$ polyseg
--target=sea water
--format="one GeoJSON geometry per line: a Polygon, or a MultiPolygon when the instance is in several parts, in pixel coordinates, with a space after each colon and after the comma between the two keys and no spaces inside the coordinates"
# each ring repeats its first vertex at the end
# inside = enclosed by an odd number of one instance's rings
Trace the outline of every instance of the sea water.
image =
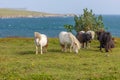
{"type": "MultiPolygon", "coordinates": [[[[64,25],[66,24],[75,25],[74,18],[75,17],[43,17],[39,18],[8,18],[0,19],[0,36],[1,38],[6,37],[32,37],[34,36],[34,32],[36,32],[36,31],[47,35],[49,37],[58,37],[59,32],[64,31],[65,31],[64,25]]],[[[118,37],[120,37],[120,15],[103,15],[103,20],[105,27],[109,28],[107,30],[107,31],[111,32],[112,35],[118,37]]]]}

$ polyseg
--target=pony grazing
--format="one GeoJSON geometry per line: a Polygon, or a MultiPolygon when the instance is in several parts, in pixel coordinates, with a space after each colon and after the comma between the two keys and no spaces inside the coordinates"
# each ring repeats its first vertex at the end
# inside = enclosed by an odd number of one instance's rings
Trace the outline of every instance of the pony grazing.
{"type": "Polygon", "coordinates": [[[38,48],[39,46],[41,50],[41,54],[43,54],[43,49],[41,48],[45,48],[46,53],[47,52],[48,40],[46,35],[45,34],[41,34],[38,32],[34,32],[34,37],[36,48],[36,54],[38,54],[38,48]]]}
{"type": "Polygon", "coordinates": [[[73,34],[69,32],[68,32],[63,31],[59,33],[59,38],[60,44],[62,48],[62,51],[66,52],[66,48],[69,48],[70,50],[71,53],[71,47],[75,53],[78,53],[78,51],[80,48],[80,43],[79,42],[73,34]]]}
{"type": "MultiPolygon", "coordinates": [[[[82,48],[87,48],[88,47],[88,43],[92,42],[91,41],[92,37],[91,34],[90,34],[86,32],[81,31],[77,33],[76,37],[82,45],[82,48]]],[[[89,45],[90,48],[90,43],[89,45]]]]}

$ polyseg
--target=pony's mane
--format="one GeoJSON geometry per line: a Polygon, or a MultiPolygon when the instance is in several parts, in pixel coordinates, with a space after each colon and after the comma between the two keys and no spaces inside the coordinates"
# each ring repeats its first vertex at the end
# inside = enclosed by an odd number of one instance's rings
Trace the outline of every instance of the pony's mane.
{"type": "Polygon", "coordinates": [[[41,40],[41,34],[38,32],[34,32],[34,33],[35,38],[39,38],[37,39],[41,40]]]}
{"type": "Polygon", "coordinates": [[[76,38],[72,33],[68,32],[69,35],[72,41],[76,43],[79,49],[80,49],[80,44],[78,40],[76,38]]]}

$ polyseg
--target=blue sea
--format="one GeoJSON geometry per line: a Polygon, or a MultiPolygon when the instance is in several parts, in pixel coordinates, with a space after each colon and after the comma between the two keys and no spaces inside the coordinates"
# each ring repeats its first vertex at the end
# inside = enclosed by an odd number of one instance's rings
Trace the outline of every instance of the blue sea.
{"type": "MultiPolygon", "coordinates": [[[[39,18],[6,18],[2,19],[1,17],[0,22],[0,38],[9,37],[33,37],[35,31],[45,34],[49,37],[58,37],[59,32],[61,31],[65,31],[64,26],[65,24],[69,24],[74,25],[74,17],[43,17],[39,18]]],[[[112,35],[116,37],[120,37],[120,15],[101,15],[103,16],[103,20],[105,27],[109,28],[106,30],[110,32],[111,32],[112,35]]]]}

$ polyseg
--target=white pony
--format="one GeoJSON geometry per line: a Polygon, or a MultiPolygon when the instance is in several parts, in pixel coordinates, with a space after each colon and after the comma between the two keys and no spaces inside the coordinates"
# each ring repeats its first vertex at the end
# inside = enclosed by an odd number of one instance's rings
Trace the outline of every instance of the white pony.
{"type": "Polygon", "coordinates": [[[41,54],[43,54],[43,52],[42,48],[46,48],[45,49],[47,52],[48,41],[47,36],[45,34],[41,34],[38,32],[34,32],[34,37],[36,48],[36,54],[38,54],[38,48],[39,46],[41,50],[41,54]]]}
{"type": "Polygon", "coordinates": [[[93,40],[95,36],[95,32],[91,30],[89,30],[85,33],[91,34],[92,38],[93,40]]]}
{"type": "Polygon", "coordinates": [[[60,44],[62,48],[62,51],[66,51],[66,48],[69,47],[70,48],[70,52],[71,52],[71,48],[73,48],[73,51],[76,53],[78,53],[78,51],[80,48],[80,43],[79,42],[73,34],[69,32],[68,32],[63,31],[59,33],[59,38],[60,44]]]}

